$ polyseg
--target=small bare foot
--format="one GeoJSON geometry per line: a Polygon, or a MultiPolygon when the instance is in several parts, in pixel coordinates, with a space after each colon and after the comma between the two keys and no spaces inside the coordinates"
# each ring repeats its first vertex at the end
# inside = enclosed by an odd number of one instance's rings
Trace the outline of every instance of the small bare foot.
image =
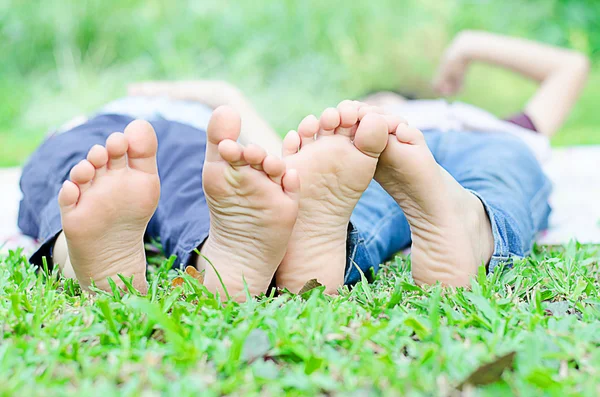
{"type": "Polygon", "coordinates": [[[117,285],[124,286],[117,274],[127,277],[133,276],[133,285],[140,292],[147,293],[146,262],[143,240],[146,227],[158,204],[160,193],[160,184],[156,163],[157,139],[152,126],[145,121],[137,120],[128,125],[124,133],[114,133],[106,140],[106,147],[96,145],[90,151],[87,157],[71,170],[70,181],[65,182],[58,196],[64,234],[67,242],[70,261],[77,278],[84,289],[88,289],[93,281],[99,289],[111,290],[107,278],[112,278],[117,285]]]}
{"type": "Polygon", "coordinates": [[[251,296],[266,292],[285,253],[297,215],[300,188],[298,174],[293,170],[286,171],[285,163],[276,157],[266,155],[264,150],[254,144],[244,148],[235,141],[239,138],[241,124],[239,114],[229,107],[220,107],[214,111],[207,130],[208,139],[203,176],[204,190],[210,211],[211,222],[209,236],[201,249],[201,254],[210,261],[218,273],[200,256],[197,267],[205,270],[205,284],[209,290],[224,292],[218,277],[220,275],[229,295],[235,299],[244,300],[244,281],[251,296]]]}
{"type": "Polygon", "coordinates": [[[293,292],[298,292],[308,280],[315,278],[326,287],[326,293],[334,294],[343,283],[346,260],[346,246],[348,225],[352,211],[373,177],[380,154],[387,144],[388,129],[385,119],[377,114],[368,114],[359,122],[359,103],[344,100],[337,108],[326,109],[319,120],[310,115],[302,121],[297,132],[291,131],[286,137],[283,144],[284,158],[288,166],[298,170],[301,183],[300,209],[292,237],[288,245],[288,251],[276,275],[277,287],[286,288],[293,292]]]}
{"type": "Polygon", "coordinates": [[[437,282],[453,287],[468,286],[472,276],[476,274],[478,267],[489,262],[493,253],[494,245],[490,222],[481,202],[477,197],[465,189],[436,162],[426,144],[423,134],[417,129],[401,123],[394,134],[389,135],[387,148],[382,154],[376,171],[375,178],[403,209],[411,228],[412,242],[411,258],[413,278],[417,284],[433,284],[437,282]]]}

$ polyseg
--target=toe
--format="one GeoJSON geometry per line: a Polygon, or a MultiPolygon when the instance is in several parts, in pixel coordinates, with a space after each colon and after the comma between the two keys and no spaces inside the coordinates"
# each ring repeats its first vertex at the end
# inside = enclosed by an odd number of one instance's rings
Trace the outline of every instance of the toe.
{"type": "Polygon", "coordinates": [[[392,134],[394,134],[396,131],[399,125],[403,124],[407,124],[407,121],[403,118],[399,116],[386,114],[384,117],[388,125],[388,132],[392,134]]]}
{"type": "Polygon", "coordinates": [[[276,183],[281,184],[282,182],[282,177],[285,171],[286,167],[284,161],[272,155],[267,155],[262,164],[262,167],[265,173],[276,183]]]}
{"type": "Polygon", "coordinates": [[[241,119],[239,113],[231,107],[226,106],[222,106],[214,110],[208,125],[207,132],[206,161],[212,162],[220,160],[219,151],[219,144],[225,140],[237,141],[239,137],[241,129],[241,119]]]}
{"type": "Polygon", "coordinates": [[[143,120],[135,120],[126,127],[124,134],[127,139],[128,143],[127,157],[130,168],[152,174],[157,174],[157,169],[156,156],[158,145],[157,137],[151,124],[143,120]]]}
{"type": "Polygon", "coordinates": [[[263,170],[262,164],[267,155],[266,151],[261,147],[257,145],[253,144],[249,144],[244,150],[244,154],[243,155],[246,162],[254,168],[258,170],[263,170]]]}
{"type": "Polygon", "coordinates": [[[101,145],[94,145],[90,150],[87,155],[87,159],[95,168],[99,168],[105,166],[108,161],[108,153],[105,147],[101,145]]]}
{"type": "Polygon", "coordinates": [[[395,134],[399,142],[407,144],[417,145],[421,144],[425,144],[425,140],[424,136],[422,132],[416,128],[409,126],[406,124],[400,124],[397,128],[395,134]]]}
{"type": "Polygon", "coordinates": [[[382,115],[371,113],[365,116],[360,123],[355,136],[354,141],[355,146],[363,153],[372,157],[378,158],[381,153],[385,148],[387,144],[387,140],[389,135],[387,122],[382,115]]]}
{"type": "Polygon", "coordinates": [[[337,108],[328,108],[323,111],[319,121],[320,127],[318,134],[318,136],[327,136],[334,135],[335,131],[340,125],[340,114],[337,108]]]}
{"type": "Polygon", "coordinates": [[[58,195],[58,202],[60,207],[62,211],[65,211],[76,204],[78,200],[80,195],[80,191],[77,185],[70,181],[65,181],[58,195]]]}
{"type": "Polygon", "coordinates": [[[128,147],[128,141],[124,134],[116,132],[109,136],[106,142],[106,147],[108,154],[109,159],[108,162],[108,169],[122,169],[126,167],[127,163],[126,155],[128,147]]]}
{"type": "Polygon", "coordinates": [[[298,133],[301,139],[301,147],[303,147],[314,142],[315,137],[319,130],[319,120],[313,115],[309,115],[304,118],[301,122],[298,127],[298,133]]]}
{"type": "Polygon", "coordinates": [[[358,113],[359,120],[361,120],[368,114],[374,113],[377,114],[384,114],[385,112],[380,108],[376,106],[372,106],[364,104],[359,108],[358,113]]]}
{"type": "Polygon", "coordinates": [[[87,190],[91,186],[91,182],[95,175],[95,168],[88,160],[83,160],[73,167],[70,173],[70,180],[74,183],[78,185],[80,191],[83,192],[87,190]]]}
{"type": "Polygon", "coordinates": [[[217,148],[218,151],[217,155],[221,158],[229,163],[234,166],[239,166],[248,165],[243,156],[244,148],[240,144],[232,140],[227,139],[220,142],[217,148]]]}
{"type": "Polygon", "coordinates": [[[356,131],[356,125],[358,121],[358,111],[359,107],[354,101],[346,100],[338,104],[338,110],[340,117],[340,126],[336,129],[335,133],[343,136],[353,137],[356,131]]]}
{"type": "Polygon", "coordinates": [[[286,194],[290,197],[296,201],[299,201],[300,195],[300,180],[298,172],[294,169],[288,169],[285,173],[282,179],[282,186],[286,194]]]}
{"type": "Polygon", "coordinates": [[[90,150],[87,156],[87,160],[95,167],[96,171],[95,177],[102,176],[106,170],[106,166],[108,162],[108,153],[105,147],[98,145],[94,145],[90,150]]]}
{"type": "Polygon", "coordinates": [[[301,138],[297,131],[291,130],[285,137],[282,144],[282,157],[286,157],[297,153],[300,147],[301,142],[301,138]]]}

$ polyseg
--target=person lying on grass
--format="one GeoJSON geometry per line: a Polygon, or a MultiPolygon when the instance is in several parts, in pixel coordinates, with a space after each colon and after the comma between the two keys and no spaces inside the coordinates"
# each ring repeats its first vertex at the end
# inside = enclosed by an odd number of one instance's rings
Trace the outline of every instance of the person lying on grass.
{"type": "MultiPolygon", "coordinates": [[[[245,300],[245,287],[252,296],[266,292],[273,280],[276,286],[297,293],[309,279],[316,279],[333,295],[342,284],[353,284],[404,247],[411,246],[412,275],[417,284],[442,283],[449,286],[466,286],[482,264],[491,272],[500,263],[529,253],[535,234],[548,224],[550,184],[530,147],[516,134],[462,130],[443,131],[433,128],[422,132],[397,116],[362,102],[348,100],[325,110],[319,118],[308,116],[281,141],[235,88],[220,82],[197,82],[176,83],[154,82],[132,85],[129,96],[105,106],[95,117],[52,136],[36,151],[23,171],[19,225],[23,232],[43,241],[31,262],[40,265],[44,256],[67,277],[76,277],[85,290],[93,284],[107,291],[109,277],[122,286],[117,274],[133,278],[133,286],[143,293],[147,290],[144,238],[160,238],[167,255],[177,255],[177,265],[192,265],[205,272],[204,284],[211,291],[224,295],[223,285],[234,299],[245,300]],[[282,159],[255,144],[247,144],[250,138],[272,151],[282,147],[282,159]]],[[[453,43],[440,70],[438,85],[446,95],[458,89],[468,63],[477,59],[500,64],[543,82],[526,108],[526,120],[547,136],[557,130],[577,97],[587,74],[587,60],[576,53],[529,42],[474,32],[462,35],[453,43]]]]}

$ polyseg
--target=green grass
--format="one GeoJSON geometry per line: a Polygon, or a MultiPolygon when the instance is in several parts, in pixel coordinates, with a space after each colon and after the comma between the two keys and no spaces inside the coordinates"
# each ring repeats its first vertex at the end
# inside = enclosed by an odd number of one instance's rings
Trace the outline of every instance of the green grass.
{"type": "MultiPolygon", "coordinates": [[[[417,288],[410,279],[409,264],[401,256],[385,267],[373,284],[362,283],[332,299],[318,289],[301,296],[265,297],[242,304],[219,301],[189,277],[182,287],[172,288],[169,282],[176,274],[166,261],[150,268],[151,293],[145,298],[134,293],[82,295],[76,283],[32,269],[18,252],[0,260],[0,395],[269,395],[433,395],[460,395],[457,389],[467,378],[477,385],[463,388],[464,395],[600,395],[600,276],[598,248],[572,245],[560,250],[540,251],[509,270],[475,280],[471,290],[443,291],[438,287],[417,288]],[[490,385],[481,384],[484,380],[478,367],[489,377],[490,385]]],[[[251,1],[215,0],[180,2],[121,0],[59,0],[46,2],[0,0],[0,76],[0,166],[18,165],[36,148],[47,130],[124,94],[127,82],[149,79],[217,78],[239,85],[280,133],[294,127],[304,115],[375,89],[397,89],[424,97],[432,96],[429,82],[445,46],[460,29],[482,29],[521,36],[585,51],[594,61],[590,83],[566,125],[554,140],[554,145],[600,144],[600,112],[596,111],[600,78],[600,4],[595,0],[493,0],[478,2],[463,0],[379,0],[375,2],[325,1],[251,1]]],[[[474,103],[501,116],[519,111],[536,87],[530,82],[491,67],[474,67],[461,100],[474,103]]]]}
{"type": "MultiPolygon", "coordinates": [[[[431,98],[430,80],[444,48],[460,29],[482,29],[525,37],[582,50],[596,60],[600,55],[600,4],[594,0],[494,0],[478,2],[463,0],[421,0],[361,2],[308,0],[256,1],[213,0],[170,3],[157,0],[60,0],[43,2],[0,0],[0,39],[3,57],[0,68],[0,166],[20,164],[39,143],[47,130],[59,125],[75,115],[92,111],[107,101],[124,95],[127,82],[149,79],[220,78],[240,86],[267,119],[282,133],[292,128],[308,113],[315,113],[345,98],[354,98],[374,89],[398,89],[431,98]]],[[[512,75],[481,67],[473,71],[462,99],[504,116],[520,110],[535,86],[512,75]]],[[[589,87],[564,128],[555,139],[556,145],[600,143],[600,113],[596,111],[600,70],[595,62],[589,87]]]]}
{"type": "Polygon", "coordinates": [[[536,252],[533,257],[487,277],[481,274],[469,290],[443,291],[438,286],[419,288],[411,282],[408,262],[400,257],[384,268],[373,284],[360,283],[352,290],[344,289],[339,297],[326,297],[319,288],[300,296],[285,293],[276,297],[264,297],[241,304],[219,301],[188,275],[183,286],[172,288],[170,281],[176,274],[166,261],[150,268],[150,293],[145,298],[134,293],[101,293],[93,297],[81,293],[77,284],[31,268],[17,252],[2,260],[0,270],[0,395],[197,395],[294,395],[459,395],[456,388],[481,366],[514,352],[514,361],[504,360],[484,368],[489,385],[481,374],[469,377],[476,385],[462,388],[476,396],[505,395],[597,396],[600,382],[600,254],[597,248],[570,245],[564,250],[536,252]]]}

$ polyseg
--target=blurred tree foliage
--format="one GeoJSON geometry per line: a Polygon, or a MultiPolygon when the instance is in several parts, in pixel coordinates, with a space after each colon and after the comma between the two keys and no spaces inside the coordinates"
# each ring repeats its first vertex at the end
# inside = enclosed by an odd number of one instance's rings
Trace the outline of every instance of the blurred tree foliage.
{"type": "MultiPolygon", "coordinates": [[[[124,94],[126,84],[132,80],[151,79],[214,78],[225,79],[241,87],[274,126],[283,131],[293,127],[301,117],[345,98],[358,96],[374,89],[399,89],[426,97],[431,95],[430,79],[444,48],[456,33],[464,29],[478,29],[528,38],[577,49],[586,53],[597,63],[600,56],[600,0],[384,0],[356,2],[345,0],[180,0],[168,2],[161,0],[0,0],[0,77],[0,166],[19,163],[40,142],[46,130],[79,113],[90,112],[107,101],[124,94]]],[[[473,72],[470,86],[461,98],[500,115],[506,115],[519,109],[535,89],[535,84],[489,69],[473,72]]],[[[600,123],[596,109],[599,99],[593,90],[587,90],[564,130],[564,143],[600,143],[600,133],[593,126],[600,123]]],[[[591,81],[600,81],[600,71],[595,66],[591,81]]]]}
{"type": "Polygon", "coordinates": [[[460,0],[455,3],[454,15],[451,19],[453,32],[457,32],[463,29],[480,29],[521,36],[552,44],[573,48],[586,53],[596,61],[600,56],[600,0],[529,0],[525,1],[513,0],[500,1],[484,0],[460,0]]]}

